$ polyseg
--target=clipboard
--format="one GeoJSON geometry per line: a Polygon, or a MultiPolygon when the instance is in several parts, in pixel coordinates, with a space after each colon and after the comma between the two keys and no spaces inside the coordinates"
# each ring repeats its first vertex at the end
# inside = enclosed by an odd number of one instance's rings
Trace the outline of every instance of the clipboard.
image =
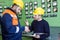
{"type": "Polygon", "coordinates": [[[33,34],[26,34],[23,36],[28,37],[34,37],[35,35],[34,34],[38,35],[42,35],[46,33],[35,33],[33,34]]]}

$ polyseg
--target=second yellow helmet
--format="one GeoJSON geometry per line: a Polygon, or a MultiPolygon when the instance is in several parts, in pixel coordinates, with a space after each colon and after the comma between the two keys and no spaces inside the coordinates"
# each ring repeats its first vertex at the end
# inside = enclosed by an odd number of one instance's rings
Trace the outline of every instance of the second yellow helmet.
{"type": "Polygon", "coordinates": [[[40,7],[39,7],[35,9],[33,13],[33,15],[44,15],[44,9],[43,9],[40,7]]]}

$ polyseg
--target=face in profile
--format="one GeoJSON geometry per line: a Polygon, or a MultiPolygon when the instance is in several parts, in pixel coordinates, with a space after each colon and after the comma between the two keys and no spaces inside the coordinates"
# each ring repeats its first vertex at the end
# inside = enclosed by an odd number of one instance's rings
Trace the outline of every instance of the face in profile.
{"type": "Polygon", "coordinates": [[[21,13],[21,8],[19,7],[16,8],[16,13],[19,14],[17,13],[21,13]]]}

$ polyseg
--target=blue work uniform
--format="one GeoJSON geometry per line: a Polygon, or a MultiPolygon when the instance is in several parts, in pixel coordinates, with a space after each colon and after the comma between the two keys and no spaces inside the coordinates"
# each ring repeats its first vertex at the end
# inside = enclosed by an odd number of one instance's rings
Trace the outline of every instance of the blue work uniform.
{"type": "Polygon", "coordinates": [[[22,40],[22,31],[26,30],[25,29],[24,25],[23,27],[21,26],[19,21],[18,18],[17,19],[17,26],[15,23],[14,26],[12,22],[14,22],[12,21],[16,22],[16,20],[14,21],[12,16],[14,15],[10,15],[9,12],[14,14],[15,14],[16,17],[18,16],[16,14],[17,13],[10,8],[7,8],[4,12],[6,13],[3,14],[2,19],[2,40],[22,40]],[[5,12],[6,11],[7,9],[7,12],[5,12]],[[12,12],[10,12],[10,11],[11,11],[12,12]]]}
{"type": "Polygon", "coordinates": [[[0,17],[0,25],[1,23],[1,15],[0,17]]]}

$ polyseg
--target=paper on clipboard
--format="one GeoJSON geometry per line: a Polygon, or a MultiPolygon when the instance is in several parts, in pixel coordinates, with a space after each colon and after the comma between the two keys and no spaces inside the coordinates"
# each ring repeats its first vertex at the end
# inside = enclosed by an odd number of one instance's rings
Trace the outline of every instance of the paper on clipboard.
{"type": "Polygon", "coordinates": [[[33,37],[37,35],[42,35],[46,33],[35,33],[32,35],[28,35],[31,37],[33,37]]]}

